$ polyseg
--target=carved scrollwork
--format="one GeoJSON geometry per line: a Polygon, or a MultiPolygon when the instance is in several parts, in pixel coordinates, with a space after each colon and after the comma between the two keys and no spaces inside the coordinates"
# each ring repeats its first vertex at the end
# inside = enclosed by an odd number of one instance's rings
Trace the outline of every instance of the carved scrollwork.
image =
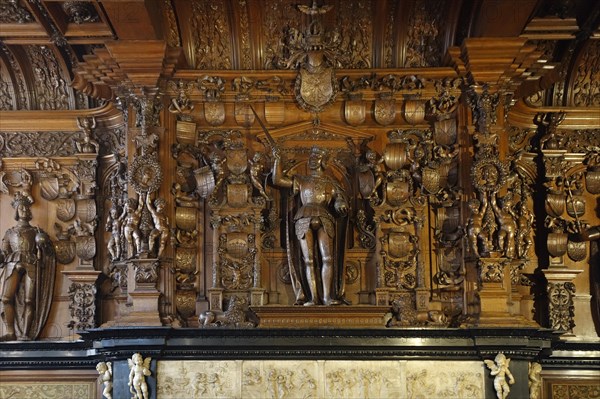
{"type": "Polygon", "coordinates": [[[69,300],[70,300],[69,307],[72,320],[69,322],[68,327],[76,331],[86,330],[95,327],[95,313],[96,309],[95,302],[97,288],[95,284],[91,283],[72,283],[69,288],[68,292],[69,300]]]}
{"type": "Polygon", "coordinates": [[[134,277],[136,283],[156,283],[158,280],[158,276],[159,262],[142,262],[141,263],[135,262],[134,265],[135,274],[134,277]]]}
{"type": "Polygon", "coordinates": [[[550,328],[560,331],[571,331],[575,325],[574,320],[574,304],[573,299],[575,295],[575,285],[571,282],[548,282],[547,289],[549,301],[550,321],[550,328]]]}

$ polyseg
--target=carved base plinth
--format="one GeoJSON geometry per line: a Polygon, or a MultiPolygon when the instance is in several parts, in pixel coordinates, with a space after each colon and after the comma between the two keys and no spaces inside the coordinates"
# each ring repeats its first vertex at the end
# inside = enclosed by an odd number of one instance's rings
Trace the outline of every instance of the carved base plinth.
{"type": "Polygon", "coordinates": [[[300,306],[252,306],[251,309],[255,312],[259,319],[259,328],[378,328],[385,328],[385,316],[390,310],[390,306],[312,306],[308,307],[300,306]]]}
{"type": "Polygon", "coordinates": [[[75,331],[85,330],[96,327],[95,323],[96,305],[96,281],[101,271],[92,270],[79,270],[63,271],[61,272],[72,282],[68,292],[70,301],[69,307],[72,319],[69,324],[70,328],[75,331]]]}
{"type": "Polygon", "coordinates": [[[381,288],[377,288],[375,293],[376,297],[376,302],[377,306],[385,306],[389,304],[390,302],[390,290],[388,289],[381,288]]]}
{"type": "Polygon", "coordinates": [[[223,289],[216,288],[212,288],[208,290],[209,308],[211,310],[223,310],[223,289]]]}
{"type": "Polygon", "coordinates": [[[266,290],[259,288],[252,288],[251,291],[251,303],[250,301],[251,306],[263,306],[265,305],[267,301],[266,296],[266,290]]]}

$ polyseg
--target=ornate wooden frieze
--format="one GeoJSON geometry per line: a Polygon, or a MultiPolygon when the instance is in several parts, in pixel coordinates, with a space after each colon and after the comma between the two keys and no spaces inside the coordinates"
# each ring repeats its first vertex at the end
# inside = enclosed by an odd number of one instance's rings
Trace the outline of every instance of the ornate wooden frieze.
{"type": "Polygon", "coordinates": [[[68,85],[69,81],[64,75],[58,60],[51,47],[42,45],[32,45],[24,47],[35,76],[34,85],[36,92],[37,105],[40,110],[63,110],[73,108],[70,99],[72,92],[68,85]]]}
{"type": "Polygon", "coordinates": [[[194,57],[195,61],[194,65],[196,69],[232,69],[232,56],[231,43],[228,32],[229,27],[227,10],[225,1],[217,1],[210,4],[200,0],[195,0],[192,4],[192,13],[189,17],[189,23],[193,33],[193,41],[195,50],[194,57]]]}
{"type": "Polygon", "coordinates": [[[407,41],[406,46],[406,52],[404,62],[404,67],[425,67],[436,66],[440,64],[440,58],[443,53],[442,33],[444,29],[443,25],[444,6],[445,2],[431,2],[424,0],[418,0],[409,15],[407,24],[408,30],[406,37],[407,41]]]}
{"type": "Polygon", "coordinates": [[[582,54],[578,57],[577,66],[572,78],[571,89],[572,105],[584,107],[600,107],[600,87],[598,83],[600,80],[600,43],[596,40],[591,40],[587,42],[582,54]]]}

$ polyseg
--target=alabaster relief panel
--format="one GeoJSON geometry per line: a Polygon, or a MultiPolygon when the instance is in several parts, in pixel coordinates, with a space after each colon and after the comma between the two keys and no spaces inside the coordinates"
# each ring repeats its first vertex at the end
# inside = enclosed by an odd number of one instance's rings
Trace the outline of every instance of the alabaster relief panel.
{"type": "Polygon", "coordinates": [[[184,397],[189,398],[371,398],[480,398],[484,396],[484,377],[481,362],[391,361],[359,361],[317,360],[295,361],[259,360],[241,361],[159,361],[157,366],[158,398],[163,399],[184,397]]]}
{"type": "Polygon", "coordinates": [[[484,377],[481,363],[477,362],[414,361],[406,363],[406,380],[407,398],[414,399],[441,398],[480,398],[484,397],[484,377]]]}
{"type": "Polygon", "coordinates": [[[161,399],[198,398],[242,398],[240,387],[242,361],[158,361],[157,366],[157,398],[161,399]]]}
{"type": "Polygon", "coordinates": [[[31,382],[7,383],[0,382],[0,398],[23,399],[54,399],[77,398],[95,398],[96,386],[94,382],[82,383],[71,383],[31,382]]]}

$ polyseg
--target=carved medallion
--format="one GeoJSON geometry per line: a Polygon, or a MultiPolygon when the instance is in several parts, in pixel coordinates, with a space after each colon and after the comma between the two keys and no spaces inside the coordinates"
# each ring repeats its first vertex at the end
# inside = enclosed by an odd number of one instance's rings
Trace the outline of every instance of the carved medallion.
{"type": "Polygon", "coordinates": [[[207,198],[211,194],[215,187],[215,180],[212,171],[209,166],[205,166],[194,170],[194,175],[196,182],[196,190],[198,194],[201,198],[207,198]]]}
{"type": "Polygon", "coordinates": [[[360,96],[352,96],[345,101],[344,116],[347,123],[352,126],[357,126],[364,122],[366,117],[366,107],[365,103],[360,96]]]}
{"type": "Polygon", "coordinates": [[[304,67],[300,69],[295,85],[295,96],[299,106],[303,109],[310,112],[321,112],[325,107],[334,101],[337,93],[337,83],[333,68],[317,68],[317,71],[311,73],[304,67]]]}
{"type": "Polygon", "coordinates": [[[87,223],[92,222],[97,217],[97,212],[96,203],[94,199],[78,199],[77,202],[77,215],[80,220],[87,223]]]}
{"type": "Polygon", "coordinates": [[[196,298],[196,294],[195,290],[177,290],[175,296],[177,311],[180,316],[185,320],[191,317],[195,314],[195,310],[196,306],[195,302],[196,298]]]}
{"type": "Polygon", "coordinates": [[[255,116],[251,109],[249,103],[237,102],[235,104],[234,117],[236,121],[239,125],[244,127],[248,127],[252,126],[255,120],[255,116]]]}
{"type": "Polygon", "coordinates": [[[245,148],[241,148],[237,149],[231,149],[226,152],[227,157],[227,161],[226,165],[228,169],[231,173],[235,175],[239,175],[243,174],[246,170],[248,166],[248,161],[247,152],[245,148]]]}
{"type": "Polygon", "coordinates": [[[577,262],[584,260],[588,254],[586,242],[575,242],[569,240],[567,246],[567,253],[569,258],[574,261],[577,262]]]}
{"type": "Polygon", "coordinates": [[[374,110],[373,115],[376,122],[384,126],[390,125],[394,122],[396,115],[396,104],[395,99],[391,98],[391,94],[387,96],[382,96],[374,101],[374,110]]]}
{"type": "Polygon", "coordinates": [[[192,231],[196,229],[197,223],[197,212],[196,208],[184,207],[176,207],[176,212],[175,217],[176,225],[179,229],[187,231],[192,231]]]}
{"type": "Polygon", "coordinates": [[[401,181],[393,181],[387,183],[386,188],[386,198],[388,203],[393,206],[397,206],[400,205],[409,199],[410,195],[410,187],[409,182],[401,181]]]}
{"type": "Polygon", "coordinates": [[[456,142],[457,136],[457,128],[456,121],[453,117],[448,119],[440,120],[436,120],[434,123],[434,138],[436,143],[440,145],[444,145],[448,146],[452,145],[456,142]]]}
{"type": "Polygon", "coordinates": [[[507,165],[496,159],[488,158],[484,158],[477,161],[473,164],[472,172],[473,186],[481,192],[498,192],[504,183],[505,183],[508,169],[507,165]]]}
{"type": "Polygon", "coordinates": [[[406,121],[411,124],[414,125],[423,123],[425,119],[425,102],[422,100],[408,98],[404,103],[404,111],[403,115],[406,121]]]}
{"type": "Polygon", "coordinates": [[[145,157],[136,157],[131,164],[129,171],[129,181],[133,186],[137,193],[150,193],[159,189],[162,178],[162,173],[160,165],[154,157],[147,156],[145,157]]]}
{"type": "Polygon", "coordinates": [[[196,144],[197,138],[196,123],[192,122],[182,121],[177,121],[176,132],[176,138],[178,143],[194,145],[196,144]]]}
{"type": "Polygon", "coordinates": [[[223,124],[225,120],[225,108],[224,103],[220,102],[204,102],[204,116],[207,123],[212,126],[218,126],[223,124]]]}
{"type": "Polygon", "coordinates": [[[567,251],[568,235],[565,233],[560,232],[558,233],[548,233],[547,243],[548,251],[553,257],[559,257],[564,255],[567,251]]]}
{"type": "Polygon", "coordinates": [[[70,220],[75,216],[76,210],[76,205],[74,200],[69,198],[60,198],[55,201],[57,206],[56,211],[57,218],[61,221],[66,222],[70,220]]]}
{"type": "Polygon", "coordinates": [[[592,194],[600,194],[600,167],[594,166],[595,167],[590,167],[586,174],[585,178],[587,191],[592,194]]]}
{"type": "Polygon", "coordinates": [[[228,184],[227,187],[227,202],[230,206],[235,207],[241,207],[245,206],[248,202],[249,192],[249,188],[247,184],[228,184]]]}
{"type": "Polygon", "coordinates": [[[408,163],[407,150],[407,145],[404,143],[391,143],[386,146],[383,156],[385,163],[388,168],[392,170],[396,170],[400,169],[408,163]]]}
{"type": "Polygon", "coordinates": [[[59,263],[63,264],[67,264],[71,263],[74,259],[76,254],[76,243],[69,240],[58,240],[54,243],[56,254],[56,258],[59,263]]]}
{"type": "Polygon", "coordinates": [[[79,236],[75,238],[76,244],[76,253],[79,258],[86,261],[92,260],[96,254],[96,242],[94,236],[79,236]]]}
{"type": "Polygon", "coordinates": [[[59,185],[58,178],[55,176],[44,177],[44,178],[40,179],[40,184],[41,194],[44,199],[51,201],[58,197],[59,189],[59,185]]]}
{"type": "Polygon", "coordinates": [[[388,251],[389,255],[395,258],[405,258],[411,254],[414,245],[410,242],[410,234],[405,232],[391,232],[388,237],[388,251]]]}
{"type": "Polygon", "coordinates": [[[285,120],[285,103],[282,101],[266,101],[265,104],[265,110],[264,110],[266,122],[272,125],[281,125],[285,120]]]}

